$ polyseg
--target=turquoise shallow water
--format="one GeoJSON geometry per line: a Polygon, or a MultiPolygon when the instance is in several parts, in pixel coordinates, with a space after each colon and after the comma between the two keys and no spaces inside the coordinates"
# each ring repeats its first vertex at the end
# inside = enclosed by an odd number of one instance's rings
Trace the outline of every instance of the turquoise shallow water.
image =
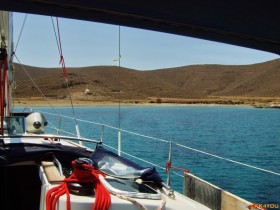
{"type": "MultiPolygon", "coordinates": [[[[220,156],[238,161],[265,169],[280,173],[280,109],[259,109],[248,107],[189,106],[165,107],[129,106],[121,107],[120,122],[121,128],[146,135],[178,143],[220,156]]],[[[255,203],[269,203],[280,204],[280,176],[274,175],[205,155],[173,145],[172,152],[172,165],[188,169],[194,174],[226,190],[255,203]]],[[[168,157],[168,144],[151,139],[146,139],[123,132],[122,137],[122,147],[123,151],[157,164],[164,168],[168,157]]],[[[79,119],[98,122],[118,127],[119,121],[118,107],[76,107],[75,112],[79,119]]],[[[101,127],[92,124],[87,125],[83,122],[79,122],[82,137],[100,139],[101,133],[101,127]]],[[[117,130],[111,131],[105,127],[104,143],[113,147],[117,147],[117,130]]],[[[171,181],[173,188],[182,192],[183,179],[172,173],[171,181]]],[[[62,125],[70,132],[75,132],[73,120],[62,120],[62,125]]],[[[66,115],[72,115],[72,109],[64,107],[56,108],[58,113],[66,115]]],[[[157,169],[161,174],[165,180],[165,170],[157,169]]],[[[58,127],[58,121],[56,117],[45,115],[56,120],[54,125],[58,127]]],[[[40,110],[54,112],[48,108],[36,108],[40,110]]],[[[144,166],[149,164],[134,160],[144,166]]],[[[183,174],[179,170],[177,173],[183,174]]]]}

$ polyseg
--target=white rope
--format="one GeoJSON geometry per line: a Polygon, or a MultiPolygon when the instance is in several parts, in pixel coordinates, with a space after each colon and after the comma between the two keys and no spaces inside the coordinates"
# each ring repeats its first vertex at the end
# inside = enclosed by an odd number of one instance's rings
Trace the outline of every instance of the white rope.
{"type": "Polygon", "coordinates": [[[111,192],[110,193],[121,199],[126,200],[132,203],[138,207],[139,209],[143,210],[147,210],[143,204],[142,204],[138,201],[137,200],[127,196],[111,192]]]}

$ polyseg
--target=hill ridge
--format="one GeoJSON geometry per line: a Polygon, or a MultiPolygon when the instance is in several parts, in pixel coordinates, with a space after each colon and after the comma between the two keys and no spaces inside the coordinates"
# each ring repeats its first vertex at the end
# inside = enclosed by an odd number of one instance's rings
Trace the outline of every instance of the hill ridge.
{"type": "MultiPolygon", "coordinates": [[[[210,98],[221,97],[280,97],[280,58],[266,62],[248,65],[219,65],[213,64],[195,65],[153,70],[142,71],[116,66],[98,66],[74,68],[68,68],[68,79],[72,94],[78,99],[97,100],[115,100],[119,97],[117,93],[121,91],[121,98],[124,100],[146,100],[152,98],[165,98],[188,99],[210,98]],[[85,96],[84,91],[88,88],[91,94],[85,96]]],[[[64,78],[59,68],[46,68],[34,67],[25,65],[24,67],[29,73],[45,95],[55,95],[60,98],[67,97],[68,92],[66,89],[64,78]]],[[[15,62],[15,79],[17,86],[14,92],[14,97],[20,98],[33,97],[40,97],[39,93],[29,79],[21,69],[20,65],[15,62]]]]}

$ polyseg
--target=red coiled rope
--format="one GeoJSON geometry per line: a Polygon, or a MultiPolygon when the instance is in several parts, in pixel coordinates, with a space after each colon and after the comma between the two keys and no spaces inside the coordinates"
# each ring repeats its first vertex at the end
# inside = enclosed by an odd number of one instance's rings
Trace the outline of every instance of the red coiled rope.
{"type": "Polygon", "coordinates": [[[77,161],[72,161],[72,165],[74,166],[74,170],[71,176],[67,178],[64,179],[64,183],[58,186],[51,189],[47,192],[46,199],[46,210],[56,210],[56,205],[58,200],[60,196],[66,194],[66,202],[67,210],[71,210],[70,199],[70,195],[67,183],[85,183],[92,182],[96,193],[95,192],[96,196],[95,202],[92,209],[95,210],[108,210],[110,206],[111,202],[111,199],[110,194],[102,184],[99,178],[99,174],[104,175],[104,174],[97,170],[89,164],[82,164],[75,162],[77,161]]]}

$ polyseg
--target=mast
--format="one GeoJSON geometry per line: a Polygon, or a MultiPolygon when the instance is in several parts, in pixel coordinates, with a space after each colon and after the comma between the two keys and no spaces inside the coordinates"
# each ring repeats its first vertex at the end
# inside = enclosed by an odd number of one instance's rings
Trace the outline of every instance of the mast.
{"type": "Polygon", "coordinates": [[[3,135],[4,121],[4,117],[10,115],[11,107],[11,94],[10,85],[12,82],[12,74],[11,70],[12,64],[12,57],[11,55],[13,51],[12,50],[12,13],[5,11],[0,11],[0,36],[1,34],[0,45],[0,119],[0,134],[3,135]]]}

